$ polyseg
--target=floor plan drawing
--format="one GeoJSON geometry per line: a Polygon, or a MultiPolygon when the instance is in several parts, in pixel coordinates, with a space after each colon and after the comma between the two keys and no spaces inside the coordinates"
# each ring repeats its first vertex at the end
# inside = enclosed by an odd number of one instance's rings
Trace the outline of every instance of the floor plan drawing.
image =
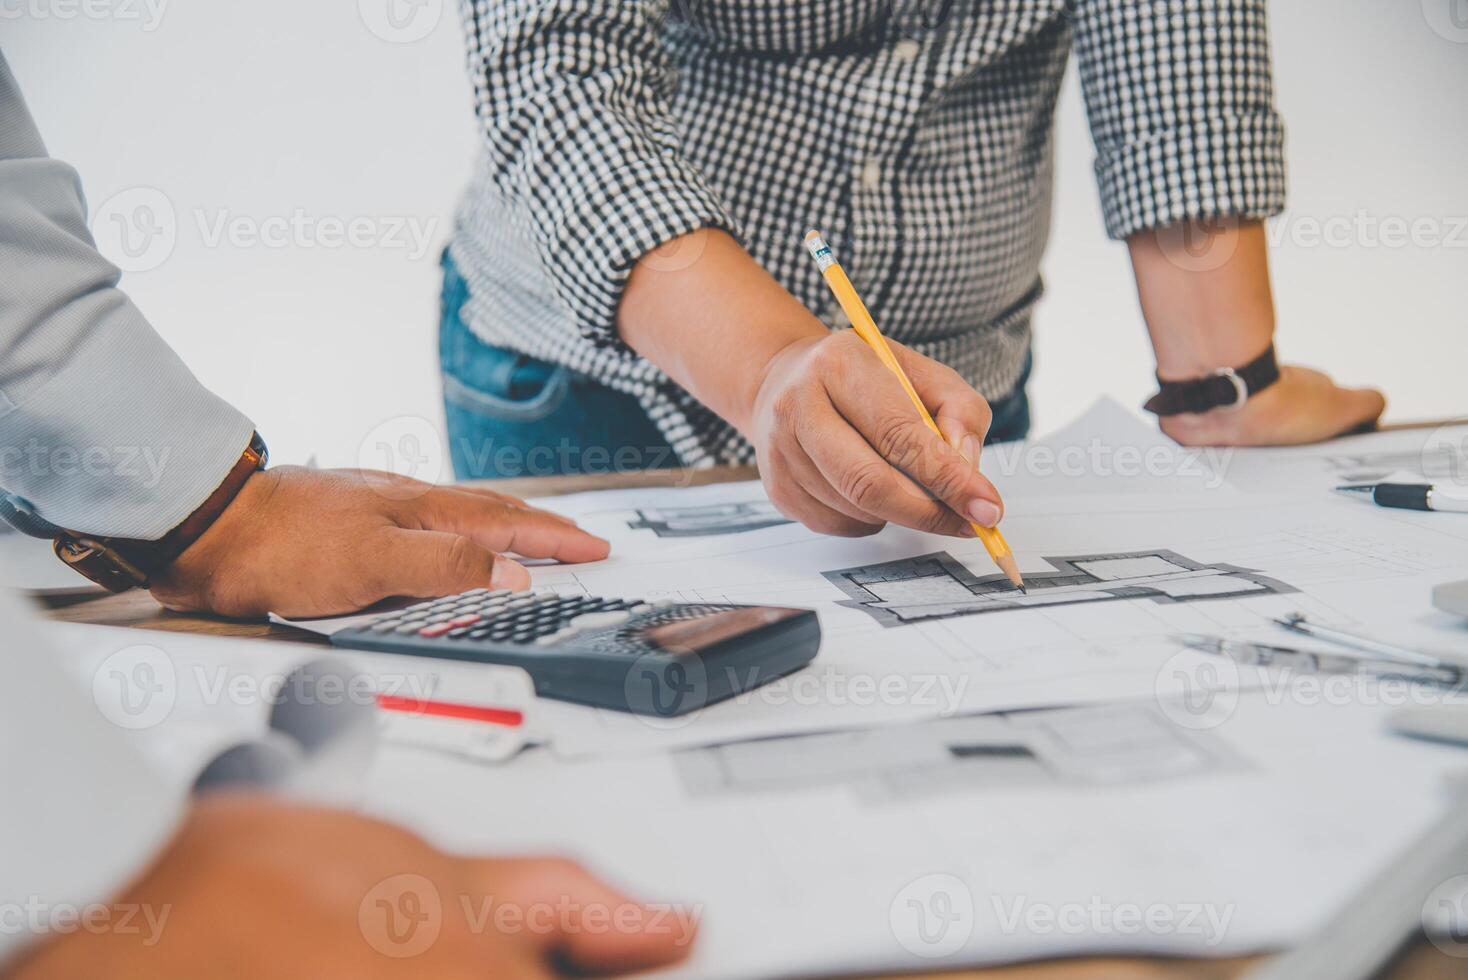
{"type": "Polygon", "coordinates": [[[1017,591],[1002,575],[978,576],[946,552],[822,573],[824,578],[849,597],[838,604],[864,612],[886,627],[981,614],[1067,605],[1135,599],[1169,603],[1293,593],[1295,588],[1248,568],[1227,564],[1201,564],[1168,549],[1045,559],[1055,571],[1025,573],[1028,595],[1017,591]]]}
{"type": "Polygon", "coordinates": [[[865,802],[879,804],[965,791],[1041,785],[1112,786],[1196,776],[1249,766],[1211,733],[1186,730],[1169,721],[1152,705],[1123,705],[1064,709],[945,719],[878,729],[819,733],[714,745],[676,753],[675,762],[685,791],[692,797],[799,790],[833,785],[849,789],[865,802]]]}
{"type": "Polygon", "coordinates": [[[637,511],[637,516],[628,522],[629,529],[637,530],[650,529],[658,538],[691,538],[735,534],[793,523],[766,501],[680,507],[650,508],[637,511]]]}

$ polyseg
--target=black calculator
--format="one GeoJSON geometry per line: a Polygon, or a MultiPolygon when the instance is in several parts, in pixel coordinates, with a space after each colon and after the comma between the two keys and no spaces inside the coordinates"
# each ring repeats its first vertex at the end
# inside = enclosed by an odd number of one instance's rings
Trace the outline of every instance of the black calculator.
{"type": "Polygon", "coordinates": [[[569,596],[550,591],[523,592],[477,589],[454,596],[417,603],[332,635],[332,644],[347,648],[513,666],[527,670],[539,696],[641,714],[669,717],[683,714],[758,687],[808,664],[818,652],[821,634],[815,612],[795,608],[569,596]]]}

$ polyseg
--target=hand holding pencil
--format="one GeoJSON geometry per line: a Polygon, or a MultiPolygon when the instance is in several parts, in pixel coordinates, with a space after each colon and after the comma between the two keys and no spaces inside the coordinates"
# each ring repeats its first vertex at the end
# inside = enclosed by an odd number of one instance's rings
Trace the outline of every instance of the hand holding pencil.
{"type": "Polygon", "coordinates": [[[761,478],[771,499],[784,515],[819,533],[851,537],[875,534],[889,523],[943,535],[974,537],[973,523],[992,528],[1003,517],[1002,497],[975,464],[994,417],[989,404],[952,368],[891,341],[888,347],[937,423],[942,438],[921,418],[896,377],[853,330],[831,331],[724,232],[706,230],[697,234],[698,261],[672,272],[639,266],[631,278],[618,315],[623,339],[745,435],[756,448],[761,478]]]}
{"type": "MultiPolygon", "coordinates": [[[[954,440],[941,430],[894,353],[823,237],[818,231],[811,231],[805,239],[807,247],[851,323],[855,332],[872,350],[884,366],[895,376],[918,416],[933,434],[950,443],[954,440]]],[[[1024,583],[1009,545],[997,527],[997,520],[986,524],[976,520],[971,525],[991,557],[1015,586],[1024,592],[1024,583]]]]}

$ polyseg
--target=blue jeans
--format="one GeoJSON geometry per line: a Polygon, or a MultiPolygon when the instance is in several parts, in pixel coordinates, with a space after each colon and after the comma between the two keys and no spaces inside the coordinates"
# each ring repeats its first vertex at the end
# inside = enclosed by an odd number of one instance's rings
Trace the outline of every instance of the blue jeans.
{"type": "MultiPolygon", "coordinates": [[[[484,343],[463,322],[461,311],[469,296],[467,286],[446,251],[442,260],[444,279],[441,303],[440,354],[451,459],[458,479],[483,479],[587,473],[605,473],[678,466],[676,454],[633,396],[618,392],[568,368],[484,343]]],[[[1001,442],[1024,438],[1031,424],[1025,385],[1030,373],[1029,356],[1014,393],[993,403],[994,417],[987,442],[1001,442]]]]}

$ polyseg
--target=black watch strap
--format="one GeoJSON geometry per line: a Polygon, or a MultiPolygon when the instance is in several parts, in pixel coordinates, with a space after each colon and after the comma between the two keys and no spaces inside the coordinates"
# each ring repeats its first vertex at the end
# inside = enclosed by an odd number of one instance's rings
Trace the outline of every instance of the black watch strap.
{"type": "Polygon", "coordinates": [[[1160,389],[1144,406],[1145,410],[1162,417],[1211,411],[1216,409],[1241,406],[1249,398],[1278,381],[1281,374],[1272,343],[1260,356],[1242,367],[1222,369],[1207,377],[1181,382],[1167,382],[1159,378],[1160,389]]]}

